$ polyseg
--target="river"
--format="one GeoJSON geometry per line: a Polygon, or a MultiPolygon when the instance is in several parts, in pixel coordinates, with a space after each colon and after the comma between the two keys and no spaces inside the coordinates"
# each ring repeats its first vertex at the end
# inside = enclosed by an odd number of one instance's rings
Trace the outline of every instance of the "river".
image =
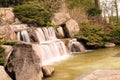
{"type": "Polygon", "coordinates": [[[113,68],[111,69],[116,68],[114,69],[119,68],[120,68],[120,46],[119,46],[112,48],[108,48],[100,49],[85,53],[79,54],[75,54],[70,56],[70,58],[64,61],[59,62],[52,65],[55,69],[55,71],[54,75],[48,78],[44,79],[45,80],[73,80],[77,77],[83,74],[92,70],[101,68],[104,69],[109,68],[109,69],[113,68]]]}

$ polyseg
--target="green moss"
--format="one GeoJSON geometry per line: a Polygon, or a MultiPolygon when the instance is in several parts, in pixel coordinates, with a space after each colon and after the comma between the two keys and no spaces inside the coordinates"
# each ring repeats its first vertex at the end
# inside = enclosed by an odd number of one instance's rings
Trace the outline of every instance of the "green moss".
{"type": "Polygon", "coordinates": [[[0,53],[2,53],[5,49],[4,48],[0,46],[0,53]]]}
{"type": "Polygon", "coordinates": [[[4,45],[11,45],[12,46],[16,44],[18,42],[14,41],[8,41],[4,42],[4,45]]]}
{"type": "Polygon", "coordinates": [[[5,61],[5,58],[1,57],[0,58],[0,65],[3,65],[5,61]]]}
{"type": "Polygon", "coordinates": [[[3,65],[5,60],[5,59],[2,55],[1,53],[5,50],[1,45],[0,48],[0,65],[3,65]]]}

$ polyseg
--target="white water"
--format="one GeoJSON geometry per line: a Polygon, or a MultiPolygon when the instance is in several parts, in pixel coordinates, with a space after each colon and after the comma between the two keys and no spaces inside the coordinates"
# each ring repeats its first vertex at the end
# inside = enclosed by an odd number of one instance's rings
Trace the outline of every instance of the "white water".
{"type": "MultiPolygon", "coordinates": [[[[52,27],[48,28],[37,28],[35,31],[36,34],[39,42],[39,44],[35,44],[34,43],[33,48],[41,58],[42,64],[43,65],[47,65],[57,61],[60,61],[67,58],[69,54],[66,49],[66,47],[62,41],[56,38],[55,31],[52,27]]],[[[22,40],[26,42],[31,43],[30,40],[29,34],[28,34],[27,30],[22,30],[22,31],[17,33],[18,40],[20,40],[20,36],[21,38],[22,36],[22,40]],[[21,33],[21,36],[20,35],[21,33]]]]}
{"type": "Polygon", "coordinates": [[[17,40],[20,41],[20,32],[18,32],[17,35],[17,40]]]}
{"type": "MultiPolygon", "coordinates": [[[[21,34],[22,36],[23,41],[30,43],[30,38],[28,32],[26,30],[22,30],[21,34]]],[[[20,39],[19,37],[18,39],[20,39]]]]}

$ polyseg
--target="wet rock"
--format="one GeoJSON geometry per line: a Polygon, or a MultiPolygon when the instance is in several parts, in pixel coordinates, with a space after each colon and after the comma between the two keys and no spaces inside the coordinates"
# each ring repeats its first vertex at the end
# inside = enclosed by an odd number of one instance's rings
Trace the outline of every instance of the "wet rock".
{"type": "Polygon", "coordinates": [[[105,46],[106,48],[113,47],[116,45],[113,43],[106,43],[105,46]]]}
{"type": "Polygon", "coordinates": [[[64,43],[67,49],[68,54],[70,49],[69,46],[71,44],[69,44],[71,40],[70,38],[63,38],[65,39],[61,39],[64,43]]]}
{"type": "Polygon", "coordinates": [[[31,28],[27,30],[29,34],[30,40],[32,43],[38,42],[37,36],[35,32],[35,29],[31,28]]]}
{"type": "Polygon", "coordinates": [[[61,39],[68,48],[69,45],[70,40],[71,42],[71,38],[63,38],[65,39],[61,39]]]}
{"type": "Polygon", "coordinates": [[[68,20],[65,24],[65,26],[68,32],[66,33],[68,33],[70,37],[74,37],[79,31],[79,26],[77,22],[75,20],[72,19],[68,20]]]}
{"type": "Polygon", "coordinates": [[[74,53],[75,52],[85,52],[85,49],[82,43],[77,41],[75,38],[71,40],[69,44],[70,51],[74,53]]]}
{"type": "Polygon", "coordinates": [[[12,80],[5,71],[3,66],[0,66],[0,80],[12,80]]]}
{"type": "Polygon", "coordinates": [[[40,65],[40,57],[38,57],[38,56],[35,52],[32,47],[32,45],[23,43],[18,43],[20,44],[16,44],[13,48],[14,49],[10,56],[6,66],[6,70],[13,80],[43,80],[41,79],[42,77],[40,65]]]}
{"type": "Polygon", "coordinates": [[[53,67],[51,66],[42,66],[42,71],[44,76],[46,77],[51,76],[54,71],[55,71],[53,67]]]}
{"type": "Polygon", "coordinates": [[[3,26],[1,26],[0,29],[0,36],[2,36],[4,40],[16,40],[16,34],[15,33],[9,26],[5,25],[3,26]]]}

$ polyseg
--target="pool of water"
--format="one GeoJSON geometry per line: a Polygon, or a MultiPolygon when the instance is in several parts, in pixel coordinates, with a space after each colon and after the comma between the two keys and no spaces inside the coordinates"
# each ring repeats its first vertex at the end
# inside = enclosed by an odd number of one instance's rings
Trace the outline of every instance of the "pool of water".
{"type": "Polygon", "coordinates": [[[120,46],[119,46],[112,48],[108,48],[100,49],[93,51],[85,53],[71,55],[70,58],[64,61],[59,62],[52,65],[55,69],[55,72],[53,76],[45,79],[43,80],[73,80],[77,77],[85,73],[95,69],[112,69],[110,68],[115,69],[113,68],[117,69],[120,68],[120,55],[119,57],[120,51],[120,46]],[[116,56],[117,55],[119,56],[116,56]]]}

